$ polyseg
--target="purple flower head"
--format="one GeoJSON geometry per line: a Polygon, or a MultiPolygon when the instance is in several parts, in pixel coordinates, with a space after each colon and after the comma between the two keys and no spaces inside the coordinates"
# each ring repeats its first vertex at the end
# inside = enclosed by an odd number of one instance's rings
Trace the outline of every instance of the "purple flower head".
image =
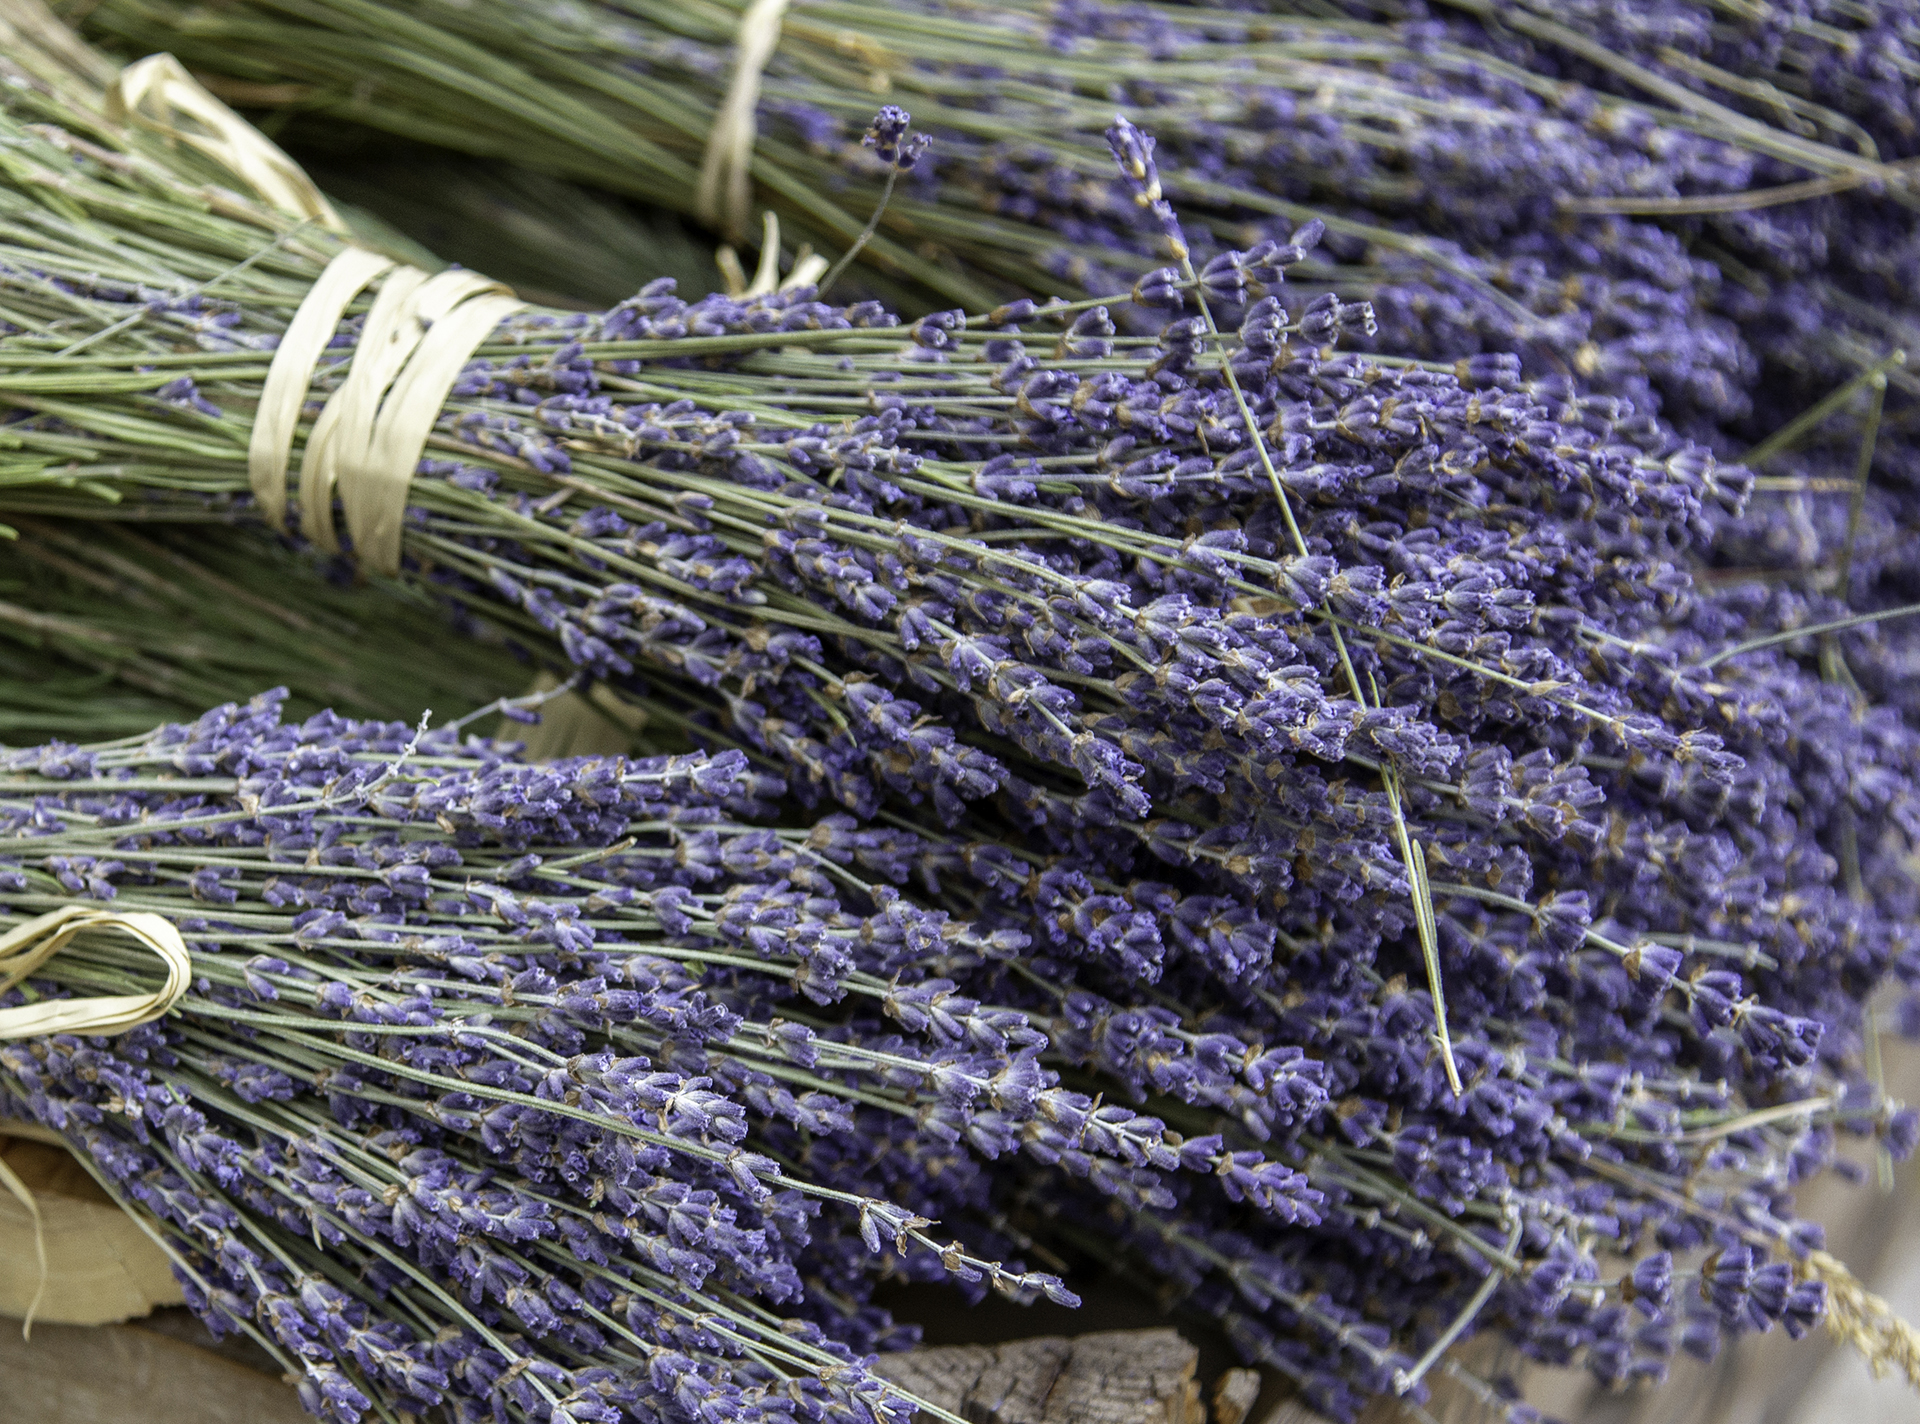
{"type": "Polygon", "coordinates": [[[1629,1278],[1634,1306],[1647,1315],[1656,1317],[1664,1313],[1672,1298],[1673,1271],[1671,1253],[1662,1251],[1647,1256],[1635,1264],[1629,1278]]]}
{"type": "Polygon", "coordinates": [[[1824,1317],[1827,1309],[1827,1287],[1824,1281],[1805,1281],[1793,1286],[1787,1296],[1780,1319],[1788,1335],[1795,1340],[1805,1337],[1824,1317]]]}
{"type": "Polygon", "coordinates": [[[898,106],[888,105],[880,109],[862,137],[862,144],[873,149],[878,158],[898,172],[905,172],[912,169],[931,143],[929,135],[917,132],[909,133],[911,117],[908,111],[898,106]]]}
{"type": "Polygon", "coordinates": [[[1159,172],[1154,160],[1155,139],[1121,114],[1105,132],[1108,145],[1137,206],[1149,213],[1168,244],[1170,255],[1178,262],[1186,261],[1190,251],[1176,213],[1164,195],[1159,172]]]}

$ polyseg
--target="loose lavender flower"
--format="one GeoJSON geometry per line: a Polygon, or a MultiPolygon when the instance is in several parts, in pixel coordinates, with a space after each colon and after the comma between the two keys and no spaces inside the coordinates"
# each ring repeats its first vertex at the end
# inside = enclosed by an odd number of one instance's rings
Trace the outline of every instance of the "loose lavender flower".
{"type": "Polygon", "coordinates": [[[879,160],[900,173],[910,171],[932,141],[926,134],[909,131],[911,116],[906,110],[889,104],[881,108],[863,136],[861,143],[872,149],[879,160]]]}
{"type": "Polygon", "coordinates": [[[1165,239],[1169,255],[1177,262],[1187,259],[1190,251],[1176,214],[1163,192],[1157,167],[1153,158],[1155,139],[1120,115],[1106,132],[1106,140],[1124,178],[1132,190],[1134,202],[1149,214],[1165,239]]]}

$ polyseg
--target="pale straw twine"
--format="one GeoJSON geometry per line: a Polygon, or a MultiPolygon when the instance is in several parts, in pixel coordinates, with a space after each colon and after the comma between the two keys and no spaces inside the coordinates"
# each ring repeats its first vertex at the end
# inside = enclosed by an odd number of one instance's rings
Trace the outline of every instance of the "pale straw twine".
{"type": "Polygon", "coordinates": [[[720,229],[730,242],[742,242],[748,229],[751,207],[750,169],[757,132],[756,113],[763,73],[779,41],[782,23],[789,0],[753,0],[741,17],[736,33],[735,60],[730,82],[707,140],[696,192],[695,211],[702,221],[720,229]]]}
{"type": "MultiPolygon", "coordinates": [[[[248,461],[250,485],[268,522],[285,530],[290,451],[315,371],[351,302],[377,279],[384,279],[357,344],[348,377],[323,407],[307,438],[301,469],[302,532],[326,553],[339,552],[331,502],[337,492],[359,561],[383,575],[398,573],[407,492],[435,420],[468,358],[503,319],[524,306],[503,285],[473,273],[455,270],[434,275],[351,245],[334,258],[306,294],[272,360],[251,433],[248,461]]],[[[202,86],[169,54],[156,54],[126,67],[107,93],[108,116],[192,147],[220,163],[279,211],[343,232],[343,222],[298,164],[202,86]]]]}
{"type": "MultiPolygon", "coordinates": [[[[168,973],[163,987],[149,993],[48,1000],[0,1009],[0,1042],[58,1033],[101,1037],[118,1034],[166,1015],[191,984],[190,956],[177,929],[161,916],[145,912],[123,913],[70,904],[29,921],[0,936],[0,992],[2,996],[87,931],[113,931],[129,936],[160,958],[168,973]]],[[[39,1272],[37,1289],[22,1324],[26,1338],[49,1283],[43,1219],[35,1195],[1,1158],[0,1183],[32,1217],[39,1272]]]]}

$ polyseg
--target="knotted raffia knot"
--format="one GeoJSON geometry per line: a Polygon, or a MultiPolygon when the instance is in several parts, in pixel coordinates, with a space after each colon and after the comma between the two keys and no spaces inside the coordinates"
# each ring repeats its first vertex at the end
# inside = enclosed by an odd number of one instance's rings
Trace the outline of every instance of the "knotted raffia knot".
{"type": "Polygon", "coordinates": [[[1812,1251],[1800,1265],[1803,1277],[1826,1284],[1828,1295],[1827,1324],[1831,1331],[1859,1351],[1876,1377],[1882,1377],[1891,1370],[1899,1370],[1910,1384],[1920,1389],[1920,1331],[1893,1311],[1884,1299],[1869,1292],[1842,1262],[1824,1251],[1812,1251]]]}
{"type": "MultiPolygon", "coordinates": [[[[5,994],[85,933],[111,931],[125,935],[155,954],[167,970],[163,986],[149,993],[48,1000],[0,1009],[0,1042],[58,1033],[103,1036],[121,1033],[166,1015],[191,984],[191,963],[184,941],[173,924],[160,915],[144,912],[118,912],[69,904],[21,924],[0,937],[0,996],[5,994]]],[[[0,1160],[0,1185],[20,1202],[33,1220],[40,1281],[23,1323],[23,1333],[28,1334],[47,1287],[48,1269],[41,1214],[33,1193],[5,1163],[0,1160]]]]}

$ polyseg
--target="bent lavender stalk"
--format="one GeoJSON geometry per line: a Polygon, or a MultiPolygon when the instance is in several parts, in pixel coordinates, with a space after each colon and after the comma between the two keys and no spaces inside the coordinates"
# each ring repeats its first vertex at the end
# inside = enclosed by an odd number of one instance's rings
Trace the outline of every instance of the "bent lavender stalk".
{"type": "MultiPolygon", "coordinates": [[[[1876,1091],[1858,1053],[1863,998],[1892,972],[1912,980],[1913,730],[1802,665],[1745,591],[1695,590],[1685,564],[1748,478],[1623,407],[1486,357],[1448,364],[1344,355],[1334,338],[1369,321],[1363,305],[1292,299],[1285,278],[1306,234],[1139,282],[1134,336],[1099,302],[935,314],[900,330],[880,307],[831,308],[804,291],[685,304],[660,287],[597,317],[522,313],[468,364],[415,485],[405,542],[410,580],[515,626],[695,738],[846,812],[759,844],[774,888],[747,887],[740,931],[755,954],[797,955],[796,988],[853,998],[842,951],[901,1028],[970,1043],[976,1013],[1037,1035],[999,1092],[896,1072],[892,1030],[859,1025],[834,1040],[884,1071],[846,1080],[892,1116],[856,1141],[789,1117],[794,1182],[980,1225],[999,1257],[1105,1247],[1219,1320],[1246,1354],[1295,1375],[1323,1409],[1348,1417],[1371,1392],[1422,1393],[1438,1347],[1477,1326],[1615,1380],[1659,1373],[1675,1348],[1709,1354],[1730,1331],[1809,1325],[1834,1280],[1788,1188],[1831,1157],[1837,1130],[1910,1151],[1914,1116],[1876,1091]],[[812,866],[859,900],[858,952],[810,924],[812,866]]],[[[207,196],[147,153],[30,86],[10,102],[63,128],[13,126],[5,200],[6,435],[19,459],[7,506],[192,522],[246,517],[244,454],[268,350],[329,252],[328,239],[207,196]]],[[[847,1235],[823,1250],[821,1327],[864,1350],[882,1327],[858,1310],[861,1254],[847,1235]]],[[[1149,220],[1186,250],[1142,134],[1118,125],[1113,146],[1149,220]]],[[[66,895],[121,890],[63,851],[66,895]]],[[[17,832],[66,820],[37,782],[17,832]]],[[[697,867],[726,852],[719,835],[671,851],[697,867]]],[[[904,1272],[948,1270],[933,1250],[896,1254],[904,1272]]],[[[56,780],[65,751],[23,762],[56,780]]]]}

